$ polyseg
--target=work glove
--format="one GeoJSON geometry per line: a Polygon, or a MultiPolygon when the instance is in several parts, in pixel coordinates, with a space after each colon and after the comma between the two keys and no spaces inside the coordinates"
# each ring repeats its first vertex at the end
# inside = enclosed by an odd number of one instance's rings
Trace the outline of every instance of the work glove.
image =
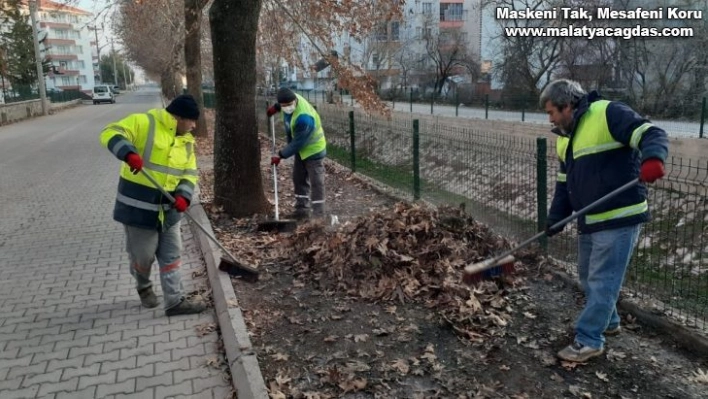
{"type": "Polygon", "coordinates": [[[281,160],[281,157],[278,155],[273,155],[271,158],[271,165],[273,165],[278,166],[281,160]]]}
{"type": "Polygon", "coordinates": [[[186,211],[189,205],[189,202],[183,197],[179,195],[176,195],[175,198],[174,207],[177,211],[181,213],[186,211]]]}
{"type": "Polygon", "coordinates": [[[130,171],[134,174],[135,174],[139,173],[143,166],[143,162],[142,158],[138,154],[134,152],[131,152],[127,154],[125,158],[125,162],[130,166],[130,171]]]}
{"type": "Polygon", "coordinates": [[[552,226],[559,222],[557,221],[551,220],[547,220],[546,224],[545,231],[546,236],[551,237],[563,231],[565,225],[559,226],[561,227],[552,228],[552,226]]]}
{"type": "Polygon", "coordinates": [[[279,103],[276,103],[271,106],[267,108],[267,116],[270,117],[281,111],[281,107],[279,103]]]}
{"type": "Polygon", "coordinates": [[[650,158],[641,163],[640,174],[640,180],[643,182],[652,183],[661,178],[665,175],[664,166],[663,162],[659,159],[655,158],[650,158]]]}

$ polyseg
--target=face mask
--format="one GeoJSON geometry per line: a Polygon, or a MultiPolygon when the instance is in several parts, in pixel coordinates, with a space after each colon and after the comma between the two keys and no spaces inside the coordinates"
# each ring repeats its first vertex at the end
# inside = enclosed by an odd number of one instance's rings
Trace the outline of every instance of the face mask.
{"type": "Polygon", "coordinates": [[[282,107],[281,109],[284,113],[288,114],[292,114],[294,111],[296,107],[296,105],[294,104],[291,105],[286,107],[282,107]]]}

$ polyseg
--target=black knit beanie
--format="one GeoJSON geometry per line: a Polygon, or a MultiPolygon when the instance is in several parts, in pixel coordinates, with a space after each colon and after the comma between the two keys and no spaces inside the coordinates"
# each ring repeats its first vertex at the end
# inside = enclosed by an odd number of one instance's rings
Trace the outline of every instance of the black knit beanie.
{"type": "Polygon", "coordinates": [[[294,92],[288,88],[284,87],[283,87],[278,90],[277,97],[277,99],[278,103],[282,104],[286,104],[292,102],[296,100],[296,96],[294,92]]]}
{"type": "Polygon", "coordinates": [[[200,115],[199,108],[193,96],[187,94],[185,95],[180,95],[173,100],[167,107],[166,110],[172,115],[191,120],[198,120],[200,115]]]}

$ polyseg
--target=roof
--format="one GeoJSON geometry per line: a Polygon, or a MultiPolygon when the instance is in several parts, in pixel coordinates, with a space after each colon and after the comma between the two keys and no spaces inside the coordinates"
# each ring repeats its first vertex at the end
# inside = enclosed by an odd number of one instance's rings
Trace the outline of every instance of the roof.
{"type": "MultiPolygon", "coordinates": [[[[37,0],[39,10],[44,11],[57,11],[74,14],[85,15],[93,15],[92,13],[82,9],[64,4],[58,2],[47,0],[37,0]]],[[[28,0],[22,0],[21,2],[23,5],[28,6],[28,0]]]]}

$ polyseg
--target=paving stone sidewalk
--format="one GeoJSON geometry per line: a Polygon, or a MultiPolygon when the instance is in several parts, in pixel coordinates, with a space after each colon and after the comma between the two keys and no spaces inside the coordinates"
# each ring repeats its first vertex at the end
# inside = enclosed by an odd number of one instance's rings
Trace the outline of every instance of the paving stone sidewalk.
{"type": "MultiPolygon", "coordinates": [[[[113,108],[84,106],[55,115],[0,128],[0,287],[0,398],[227,398],[231,391],[230,382],[225,380],[221,370],[206,365],[208,361],[220,361],[223,355],[215,331],[200,337],[195,327],[217,321],[212,308],[200,315],[167,318],[161,306],[152,310],[141,308],[128,267],[122,227],[111,218],[120,163],[98,144],[98,132],[106,122],[149,107],[139,104],[113,108]]],[[[186,292],[207,284],[200,253],[186,220],[183,224],[184,251],[182,274],[186,292]]],[[[153,278],[162,302],[158,271],[154,265],[153,278]]]]}

